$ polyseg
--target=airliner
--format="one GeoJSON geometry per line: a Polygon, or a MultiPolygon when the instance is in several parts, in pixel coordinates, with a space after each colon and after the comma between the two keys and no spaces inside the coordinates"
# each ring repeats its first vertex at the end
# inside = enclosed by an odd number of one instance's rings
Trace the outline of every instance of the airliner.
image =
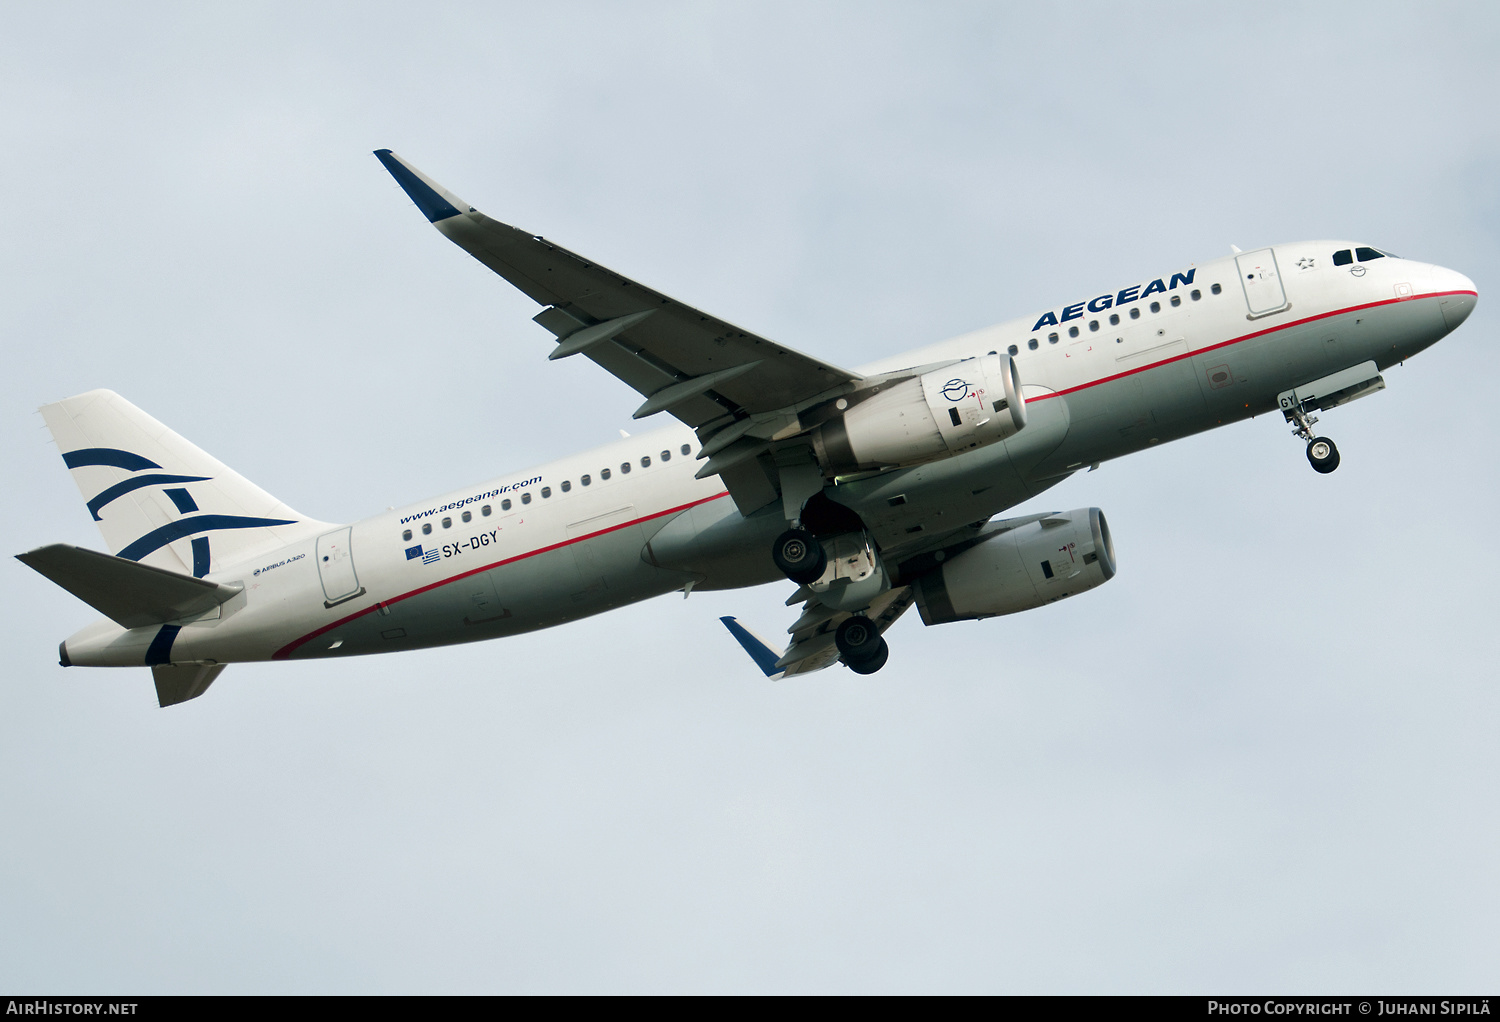
{"type": "Polygon", "coordinates": [[[17,556],[105,616],[60,643],[61,666],[150,666],[161,707],[199,697],[232,662],[355,656],[490,639],[554,626],[662,594],[786,583],[798,615],[781,641],[762,638],[732,616],[720,619],[765,677],[788,678],[841,663],[859,675],[879,671],[890,655],[884,632],[914,603],[926,626],[1021,612],[1079,594],[1111,580],[1118,567],[1109,525],[1098,507],[996,518],[1081,469],[1209,429],[1279,409],[1316,472],[1333,473],[1341,459],[1335,443],[1314,430],[1318,414],[1384,389],[1384,372],[1452,332],[1473,312],[1478,290],[1464,274],[1352,241],[1308,241],[1243,251],[1102,291],[1074,291],[1072,302],[850,370],[819,360],[693,308],[543,238],[488,218],[389,149],[374,154],[438,231],[543,307],[533,319],[554,339],[548,358],[585,357],[639,393],[638,419],[666,413],[671,425],[345,524],[314,520],[294,510],[111,391],[93,390],[39,409],[110,553],[57,544],[17,556]]]}

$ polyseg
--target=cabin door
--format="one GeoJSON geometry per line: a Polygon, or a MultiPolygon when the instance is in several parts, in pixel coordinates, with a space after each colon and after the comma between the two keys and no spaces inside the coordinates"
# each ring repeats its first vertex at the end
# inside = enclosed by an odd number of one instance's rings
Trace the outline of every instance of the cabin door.
{"type": "Polygon", "coordinates": [[[352,526],[324,535],[317,540],[316,553],[320,578],[325,596],[325,606],[332,606],[360,595],[363,591],[358,582],[350,545],[352,526]]]}
{"type": "Polygon", "coordinates": [[[1236,259],[1241,284],[1247,301],[1250,319],[1287,309],[1288,304],[1277,266],[1273,249],[1268,248],[1238,255],[1236,259]]]}

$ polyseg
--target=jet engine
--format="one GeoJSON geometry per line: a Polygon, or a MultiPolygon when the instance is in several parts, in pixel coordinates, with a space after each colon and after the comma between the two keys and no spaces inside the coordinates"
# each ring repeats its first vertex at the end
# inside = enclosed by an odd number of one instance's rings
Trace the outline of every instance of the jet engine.
{"type": "Polygon", "coordinates": [[[1106,520],[1098,507],[1058,513],[1012,528],[1002,528],[918,578],[913,584],[922,621],[930,625],[1008,614],[1031,609],[1093,588],[1111,579],[1117,571],[1114,550],[1106,520]]]}
{"type": "Polygon", "coordinates": [[[993,354],[957,363],[893,385],[861,400],[854,394],[837,416],[823,423],[813,435],[821,463],[835,473],[887,467],[913,465],[961,453],[1010,437],[1026,425],[1026,411],[1018,373],[1012,360],[1007,354],[993,354]]]}

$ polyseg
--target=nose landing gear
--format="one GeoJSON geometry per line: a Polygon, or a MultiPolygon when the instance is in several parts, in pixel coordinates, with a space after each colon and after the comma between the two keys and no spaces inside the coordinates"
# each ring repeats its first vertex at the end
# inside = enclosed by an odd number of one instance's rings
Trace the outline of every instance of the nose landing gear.
{"type": "Polygon", "coordinates": [[[1315,436],[1311,427],[1319,420],[1295,404],[1290,407],[1284,407],[1283,412],[1287,421],[1295,424],[1294,435],[1307,441],[1306,455],[1312,468],[1320,474],[1332,473],[1340,465],[1340,455],[1334,442],[1328,438],[1315,436]]]}
{"type": "Polygon", "coordinates": [[[1314,470],[1322,474],[1332,473],[1340,463],[1339,451],[1331,440],[1314,435],[1312,427],[1318,420],[1309,413],[1316,411],[1326,411],[1385,389],[1385,384],[1376,362],[1371,360],[1278,394],[1278,403],[1287,422],[1294,424],[1293,434],[1307,442],[1307,457],[1314,470]]]}

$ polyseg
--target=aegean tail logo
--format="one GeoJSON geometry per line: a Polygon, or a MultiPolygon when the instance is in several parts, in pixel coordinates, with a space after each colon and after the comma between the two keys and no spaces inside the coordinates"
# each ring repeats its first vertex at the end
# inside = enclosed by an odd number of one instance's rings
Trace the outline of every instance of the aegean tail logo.
{"type": "MultiPolygon", "coordinates": [[[[153,530],[124,547],[117,555],[123,559],[137,561],[175,540],[192,537],[193,576],[201,578],[209,572],[211,563],[209,540],[205,533],[228,529],[240,529],[295,524],[292,520],[275,519],[219,514],[198,514],[200,507],[184,486],[174,486],[163,491],[179,514],[185,516],[153,530]]],[[[95,521],[102,521],[100,511],[120,497],[145,487],[207,481],[212,477],[171,474],[135,474],[163,468],[153,461],[131,452],[113,448],[87,448],[64,453],[63,457],[68,469],[96,466],[120,468],[132,473],[131,477],[106,488],[86,503],[95,521]]]]}

